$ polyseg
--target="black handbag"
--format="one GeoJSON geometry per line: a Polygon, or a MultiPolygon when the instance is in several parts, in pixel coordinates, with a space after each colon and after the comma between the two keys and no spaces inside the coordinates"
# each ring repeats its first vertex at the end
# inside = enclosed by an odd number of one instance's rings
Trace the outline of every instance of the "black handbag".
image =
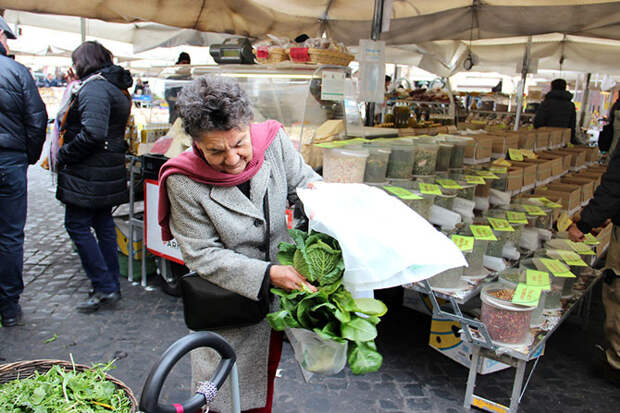
{"type": "MultiPolygon", "coordinates": [[[[264,319],[270,308],[269,289],[269,283],[267,279],[261,288],[258,302],[224,288],[218,286],[199,276],[196,272],[192,271],[180,279],[180,283],[183,303],[185,323],[189,329],[196,331],[248,326],[259,322],[264,319]]],[[[266,262],[270,261],[269,247],[270,243],[270,232],[268,194],[266,192],[263,203],[266,224],[265,227],[266,233],[264,246],[266,253],[266,262]]]]}
{"type": "Polygon", "coordinates": [[[599,134],[598,141],[598,146],[601,152],[607,152],[610,148],[613,138],[614,131],[613,130],[613,122],[609,122],[611,123],[606,124],[603,128],[599,134]]]}

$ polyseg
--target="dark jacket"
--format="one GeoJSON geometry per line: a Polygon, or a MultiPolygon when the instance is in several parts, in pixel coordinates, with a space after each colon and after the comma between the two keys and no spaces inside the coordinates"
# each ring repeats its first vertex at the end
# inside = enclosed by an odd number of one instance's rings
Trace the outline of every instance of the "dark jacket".
{"type": "Polygon", "coordinates": [[[572,102],[573,95],[569,92],[564,90],[551,90],[545,97],[544,101],[540,105],[536,113],[534,121],[534,127],[537,128],[546,126],[551,127],[571,128],[571,142],[577,143],[575,139],[576,117],[576,111],[575,106],[572,102]]]}
{"type": "Polygon", "coordinates": [[[105,208],[127,202],[128,196],[125,157],[127,145],[124,139],[125,130],[131,107],[131,100],[122,92],[132,85],[131,73],[119,66],[109,66],[98,71],[105,79],[95,79],[85,84],[79,91],[76,98],[68,112],[64,142],[58,154],[58,183],[56,196],[61,202],[87,208],[105,208]]]}
{"type": "Polygon", "coordinates": [[[594,196],[585,208],[581,211],[581,220],[577,223],[577,227],[585,234],[590,232],[592,228],[598,227],[604,223],[610,217],[615,225],[620,225],[620,145],[617,146],[612,155],[606,171],[602,177],[601,183],[595,192],[594,196]]]}
{"type": "Polygon", "coordinates": [[[46,136],[47,118],[46,108],[40,96],[34,80],[27,68],[10,58],[6,56],[6,50],[0,44],[0,151],[11,150],[27,153],[29,164],[33,164],[39,159],[46,136]]]}

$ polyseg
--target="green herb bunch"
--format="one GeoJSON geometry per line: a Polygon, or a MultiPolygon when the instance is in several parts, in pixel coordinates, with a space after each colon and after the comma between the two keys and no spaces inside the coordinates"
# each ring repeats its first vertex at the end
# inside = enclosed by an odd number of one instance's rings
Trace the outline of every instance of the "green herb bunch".
{"type": "Polygon", "coordinates": [[[368,298],[354,299],[349,291],[342,286],[342,278],[344,270],[344,262],[338,241],[325,234],[314,232],[310,234],[297,230],[289,230],[295,244],[283,243],[279,245],[278,261],[283,265],[292,265],[312,284],[317,287],[318,292],[312,292],[307,289],[289,292],[281,289],[271,289],[272,292],[280,297],[280,311],[267,314],[267,320],[274,330],[281,331],[288,327],[312,330],[322,338],[342,343],[349,341],[347,359],[349,366],[354,374],[361,374],[378,371],[383,359],[374,342],[377,335],[376,325],[380,322],[380,317],[387,312],[387,307],[379,300],[368,298]]]}
{"type": "Polygon", "coordinates": [[[129,413],[131,408],[131,401],[122,389],[117,389],[114,383],[106,379],[106,372],[113,368],[113,362],[106,364],[96,364],[90,369],[85,371],[65,370],[56,364],[44,374],[35,373],[32,377],[25,379],[17,379],[0,385],[0,411],[4,413],[49,413],[68,412],[93,413],[104,412],[129,413]]]}

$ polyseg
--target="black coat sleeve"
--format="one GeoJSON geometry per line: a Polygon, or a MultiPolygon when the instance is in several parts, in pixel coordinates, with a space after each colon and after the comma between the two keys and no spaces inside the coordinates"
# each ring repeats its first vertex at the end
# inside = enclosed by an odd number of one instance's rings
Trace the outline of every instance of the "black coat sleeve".
{"type": "Polygon", "coordinates": [[[102,81],[93,81],[82,88],[79,93],[77,98],[78,110],[80,117],[80,131],[71,141],[65,144],[60,148],[58,158],[60,164],[70,165],[81,161],[86,157],[97,149],[102,148],[108,135],[109,122],[111,108],[110,99],[106,90],[101,84],[102,81]]]}
{"type": "Polygon", "coordinates": [[[24,107],[23,117],[26,135],[26,146],[28,159],[28,163],[32,164],[36,163],[40,156],[45,141],[48,118],[45,105],[39,93],[34,80],[30,74],[26,71],[21,77],[23,91],[24,107]]]}
{"type": "Polygon", "coordinates": [[[571,112],[570,116],[569,123],[571,130],[571,142],[576,143],[577,143],[575,138],[576,136],[576,109],[573,103],[571,101],[571,112]]]}
{"type": "Polygon", "coordinates": [[[617,215],[620,208],[620,145],[615,150],[609,163],[607,170],[602,177],[601,182],[589,204],[585,207],[581,213],[581,219],[577,224],[578,228],[585,234],[590,232],[592,228],[602,225],[608,218],[612,218],[617,215]]]}
{"type": "Polygon", "coordinates": [[[534,127],[537,128],[547,126],[549,115],[549,106],[547,101],[543,101],[539,106],[536,112],[535,118],[534,121],[534,127]]]}

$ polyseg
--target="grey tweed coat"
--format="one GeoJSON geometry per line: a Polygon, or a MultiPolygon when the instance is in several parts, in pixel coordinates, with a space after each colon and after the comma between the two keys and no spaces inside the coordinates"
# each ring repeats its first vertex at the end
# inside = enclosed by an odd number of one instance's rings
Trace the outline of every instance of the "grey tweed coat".
{"type": "MultiPolygon", "coordinates": [[[[296,188],[321,179],[304,161],[281,128],[265,155],[265,160],[260,170],[250,181],[250,200],[236,187],[223,187],[197,183],[182,175],[172,175],[167,180],[167,189],[171,206],[170,228],[179,245],[187,267],[220,286],[252,299],[256,300],[268,265],[265,259],[265,252],[259,250],[264,244],[265,218],[263,208],[263,197],[268,193],[270,221],[270,257],[274,263],[277,259],[277,247],[280,242],[289,241],[285,216],[286,199],[294,200],[296,188]]],[[[233,347],[237,356],[242,410],[264,407],[266,401],[267,383],[267,368],[270,328],[264,319],[258,324],[242,328],[217,330],[233,347]]],[[[194,390],[198,382],[210,378],[219,360],[215,352],[208,349],[199,349],[191,352],[192,376],[192,386],[194,390]]],[[[230,411],[231,399],[228,379],[213,404],[212,409],[222,413],[230,411]]]]}

